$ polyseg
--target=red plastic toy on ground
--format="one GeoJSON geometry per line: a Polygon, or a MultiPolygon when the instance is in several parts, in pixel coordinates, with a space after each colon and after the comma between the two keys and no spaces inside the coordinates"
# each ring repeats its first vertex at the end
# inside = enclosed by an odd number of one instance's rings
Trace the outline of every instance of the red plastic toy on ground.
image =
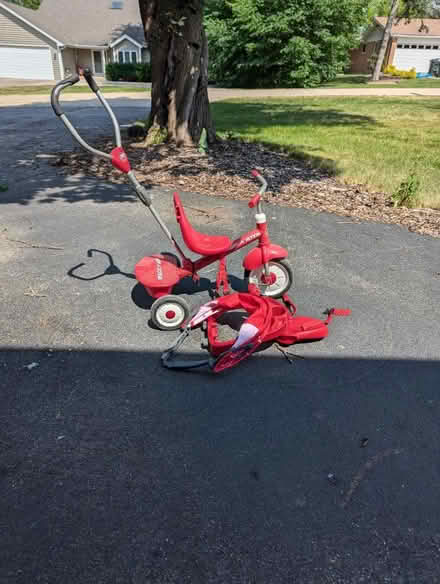
{"type": "Polygon", "coordinates": [[[328,336],[328,328],[333,316],[347,316],[351,314],[350,310],[336,309],[329,310],[327,319],[323,321],[315,318],[296,315],[296,307],[286,294],[283,298],[283,303],[260,295],[255,287],[250,287],[250,293],[237,293],[214,300],[202,306],[170,349],[162,355],[162,362],[168,369],[192,369],[208,365],[216,373],[235,366],[256,351],[262,344],[273,342],[286,346],[301,342],[322,340],[328,336]],[[177,351],[192,330],[200,326],[204,326],[208,343],[209,359],[190,362],[186,361],[176,361],[175,356],[177,351]],[[249,316],[240,328],[236,339],[224,341],[218,339],[219,319],[226,313],[239,309],[244,310],[249,316]]]}

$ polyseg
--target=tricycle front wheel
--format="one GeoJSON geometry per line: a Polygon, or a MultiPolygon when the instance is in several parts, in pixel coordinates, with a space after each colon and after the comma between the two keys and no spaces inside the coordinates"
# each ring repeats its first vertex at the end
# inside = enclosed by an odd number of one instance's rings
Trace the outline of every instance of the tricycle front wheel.
{"type": "Polygon", "coordinates": [[[254,270],[245,270],[244,276],[246,283],[255,285],[260,291],[263,296],[274,298],[280,298],[289,290],[293,283],[293,271],[287,260],[273,260],[269,262],[269,270],[271,277],[271,283],[265,283],[264,267],[262,266],[254,270]]]}

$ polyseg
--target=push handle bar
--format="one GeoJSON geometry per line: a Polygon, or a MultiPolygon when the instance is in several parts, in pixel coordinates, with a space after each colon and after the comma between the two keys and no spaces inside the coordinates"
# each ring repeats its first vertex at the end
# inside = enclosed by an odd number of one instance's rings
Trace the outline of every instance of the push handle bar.
{"type": "Polygon", "coordinates": [[[62,80],[52,89],[51,96],[51,104],[53,109],[55,113],[58,117],[62,116],[64,113],[61,108],[59,101],[59,96],[62,91],[66,88],[75,84],[80,81],[79,75],[74,75],[70,77],[62,80]]]}
{"type": "MultiPolygon", "coordinates": [[[[82,138],[61,108],[59,101],[60,94],[65,89],[77,83],[81,79],[77,74],[59,82],[53,89],[51,93],[51,101],[52,107],[55,113],[62,121],[75,140],[86,150],[97,156],[108,160],[112,160],[112,155],[101,151],[94,148],[90,145],[82,138]]],[[[121,134],[119,124],[113,111],[101,92],[93,77],[92,72],[88,69],[84,69],[84,76],[89,86],[96,95],[108,114],[112,122],[115,135],[115,140],[117,148],[121,148],[121,134]]]]}

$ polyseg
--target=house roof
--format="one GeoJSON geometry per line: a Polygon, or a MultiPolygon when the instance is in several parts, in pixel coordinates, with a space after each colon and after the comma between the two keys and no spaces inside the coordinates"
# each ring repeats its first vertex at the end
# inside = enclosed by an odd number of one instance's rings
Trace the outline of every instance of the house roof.
{"type": "Polygon", "coordinates": [[[69,46],[105,46],[126,33],[140,44],[145,45],[145,39],[139,9],[139,0],[123,0],[123,9],[111,9],[112,0],[42,0],[38,10],[33,10],[11,3],[7,0],[0,0],[0,6],[3,5],[63,44],[69,46]]]}
{"type": "MultiPolygon", "coordinates": [[[[392,30],[392,36],[410,36],[433,37],[440,37],[440,19],[413,19],[408,22],[404,19],[401,19],[394,23],[392,30]]],[[[376,21],[381,27],[385,28],[387,20],[387,17],[376,17],[376,21]]]]}

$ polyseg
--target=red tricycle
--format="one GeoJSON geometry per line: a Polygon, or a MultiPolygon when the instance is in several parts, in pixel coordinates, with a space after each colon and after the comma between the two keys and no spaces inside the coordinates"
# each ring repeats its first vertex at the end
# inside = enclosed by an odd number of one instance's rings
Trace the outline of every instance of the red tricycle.
{"type": "Polygon", "coordinates": [[[183,279],[189,277],[195,281],[199,281],[199,271],[218,261],[219,265],[216,281],[216,291],[218,295],[229,293],[229,286],[226,265],[226,257],[252,243],[258,243],[245,257],[243,263],[245,281],[258,287],[263,295],[274,298],[280,298],[292,286],[292,271],[286,259],[288,255],[287,250],[272,243],[269,237],[266,217],[262,209],[262,198],[267,188],[267,182],[257,170],[253,170],[252,174],[261,184],[260,190],[249,202],[249,208],[256,208],[256,228],[233,240],[226,236],[202,234],[195,230],[188,219],[178,193],[174,193],[174,207],[184,243],[193,252],[201,256],[194,261],[187,257],[153,206],[151,194],[138,181],[122,148],[120,127],[114,113],[98,87],[90,71],[85,69],[84,76],[90,87],[106,110],[112,121],[115,133],[116,146],[110,154],[97,150],[84,141],[61,109],[59,102],[60,93],[67,87],[72,86],[81,79],[76,75],[59,82],[52,91],[51,100],[53,109],[75,139],[81,146],[93,154],[111,161],[114,167],[126,174],[139,199],[149,210],[177,252],[178,256],[171,253],[158,254],[145,257],[136,264],[135,273],[137,279],[155,300],[151,307],[151,319],[155,326],[162,330],[178,330],[190,317],[190,308],[185,300],[171,291],[183,279]]]}

